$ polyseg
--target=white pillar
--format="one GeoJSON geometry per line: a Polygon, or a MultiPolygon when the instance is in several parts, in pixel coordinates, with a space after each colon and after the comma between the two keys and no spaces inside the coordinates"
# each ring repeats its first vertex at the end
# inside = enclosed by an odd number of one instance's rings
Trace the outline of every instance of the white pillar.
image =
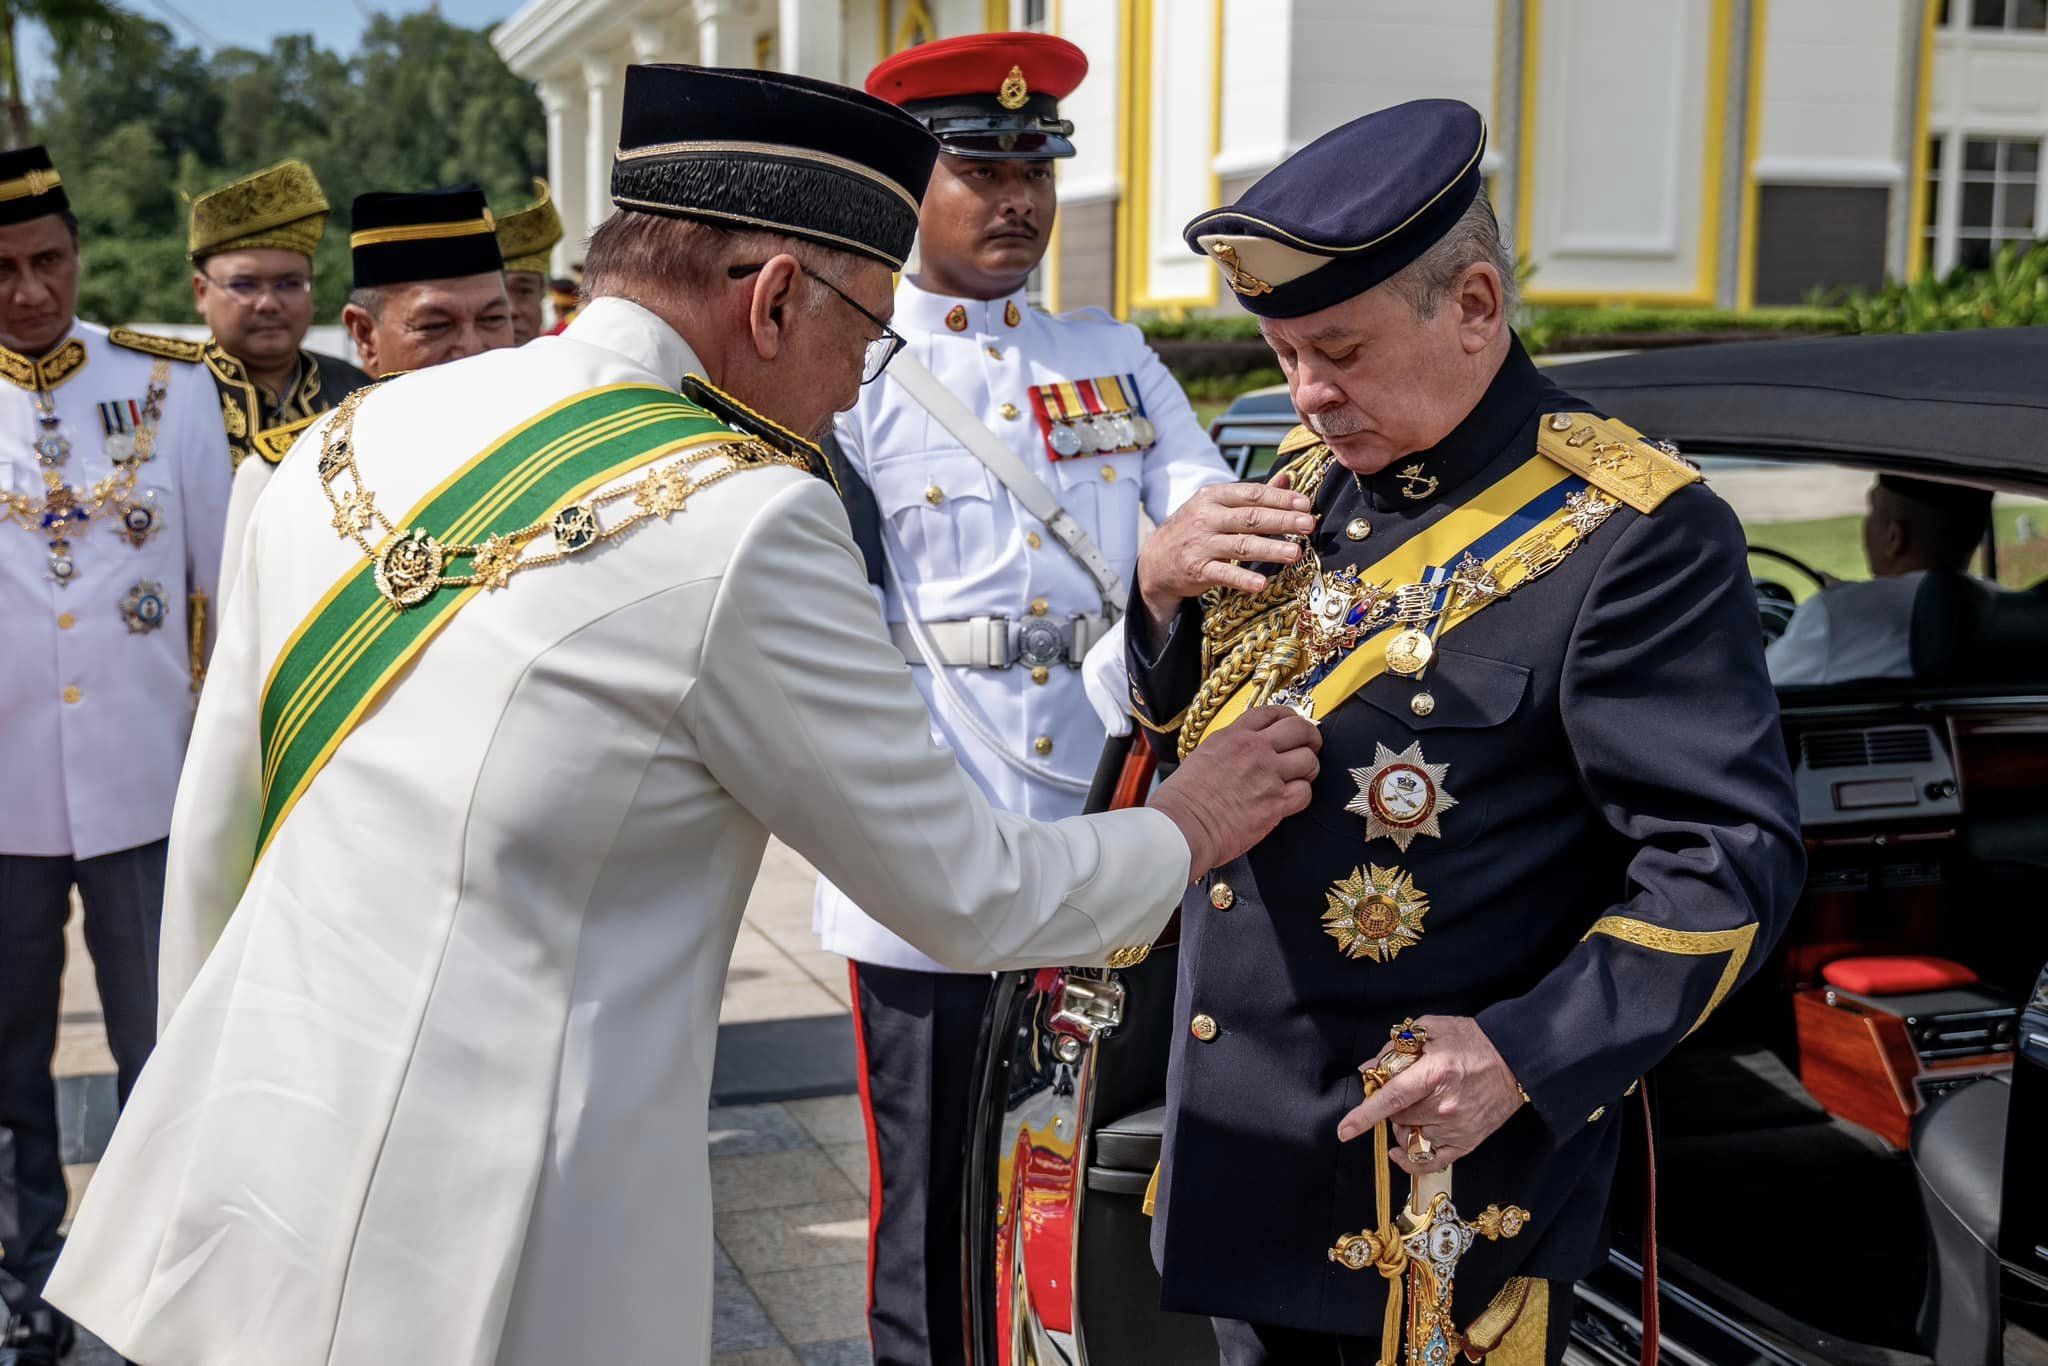
{"type": "Polygon", "coordinates": [[[620,88],[623,77],[622,65],[608,53],[585,56],[581,64],[585,90],[585,233],[592,231],[611,214],[613,206],[609,191],[612,162],[618,139],[620,120],[620,88]]]}
{"type": "Polygon", "coordinates": [[[748,7],[733,0],[698,0],[695,13],[699,42],[699,63],[708,66],[735,68],[750,68],[754,66],[753,27],[748,7]]]}
{"type": "Polygon", "coordinates": [[[562,73],[542,79],[537,86],[546,116],[549,184],[564,228],[564,238],[554,249],[551,269],[556,276],[567,276],[569,263],[581,257],[583,240],[588,236],[585,189],[585,119],[581,83],[562,73]]]}
{"type": "Polygon", "coordinates": [[[643,17],[634,21],[629,28],[629,43],[634,64],[646,64],[677,61],[682,59],[665,22],[657,18],[643,17]]]}
{"type": "Polygon", "coordinates": [[[806,0],[777,0],[778,23],[777,42],[780,67],[783,71],[837,82],[843,80],[843,21],[837,7],[821,7],[806,0]]]}

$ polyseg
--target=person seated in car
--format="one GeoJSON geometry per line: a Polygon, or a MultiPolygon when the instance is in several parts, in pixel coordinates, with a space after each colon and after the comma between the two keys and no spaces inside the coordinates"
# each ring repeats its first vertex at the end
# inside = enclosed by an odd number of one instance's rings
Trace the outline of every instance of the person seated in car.
{"type": "Polygon", "coordinates": [[[1767,664],[1774,685],[1827,684],[1846,680],[1912,676],[1910,630],[1915,597],[1928,570],[1963,573],[1984,538],[1991,500],[1990,490],[1886,474],[1873,483],[1863,527],[1864,546],[1873,577],[1865,582],[1832,581],[1796,609],[1782,637],[1767,648],[1767,664]]]}

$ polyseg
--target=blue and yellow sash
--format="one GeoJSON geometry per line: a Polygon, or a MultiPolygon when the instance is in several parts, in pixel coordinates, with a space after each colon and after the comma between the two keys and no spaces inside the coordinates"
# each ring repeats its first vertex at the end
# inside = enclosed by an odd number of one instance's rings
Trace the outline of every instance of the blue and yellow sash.
{"type": "MultiPolygon", "coordinates": [[[[420,528],[445,545],[472,544],[528,526],[660,456],[703,444],[733,441],[736,434],[703,408],[668,389],[627,383],[588,391],[556,405],[513,430],[452,474],[396,523],[398,536],[420,528]]],[[[483,586],[479,584],[439,592],[405,611],[382,597],[374,581],[374,561],[366,560],[342,576],[287,641],[265,685],[261,707],[263,800],[256,855],[260,859],[282,823],[341,742],[403,669],[483,586]]]]}
{"type": "MultiPolygon", "coordinates": [[[[1526,558],[1516,552],[1534,541],[1547,542],[1554,551],[1567,552],[1580,536],[1568,500],[1591,489],[1647,513],[1677,489],[1700,478],[1696,470],[1649,443],[1627,424],[1583,414],[1552,414],[1539,423],[1538,452],[1519,467],[1358,573],[1362,581],[1401,584],[1423,582],[1430,569],[1455,566],[1468,555],[1482,563],[1506,593],[1531,577],[1526,558]]],[[[1397,621],[1361,641],[1309,689],[1313,716],[1320,719],[1387,670],[1386,641],[1405,626],[1397,621]]],[[[1225,728],[1250,706],[1256,685],[1247,682],[1225,702],[1202,732],[1204,736],[1225,728]]],[[[1434,631],[1437,639],[1471,617],[1494,599],[1480,598],[1448,612],[1434,631]]]]}

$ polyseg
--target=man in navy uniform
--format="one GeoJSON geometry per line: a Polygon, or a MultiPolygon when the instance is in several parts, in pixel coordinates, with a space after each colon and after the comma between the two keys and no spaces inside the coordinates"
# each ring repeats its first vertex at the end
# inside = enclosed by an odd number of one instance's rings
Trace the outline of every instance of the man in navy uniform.
{"type": "Polygon", "coordinates": [[[0,152],[0,411],[0,591],[0,634],[9,656],[0,674],[0,768],[9,785],[0,802],[0,1361],[54,1366],[71,1329],[41,1297],[67,1207],[52,1066],[72,890],[77,889],[123,1104],[155,1041],[158,930],[172,807],[208,649],[231,467],[218,399],[198,345],[78,321],[79,238],[59,172],[40,146],[0,152]]]}
{"type": "Polygon", "coordinates": [[[1526,1212],[1472,1247],[1455,1279],[1455,1326],[1475,1355],[1501,1345],[1560,1358],[1573,1282],[1602,1259],[1624,1097],[1765,958],[1803,883],[1796,809],[1737,520],[1685,462],[1559,389],[1536,369],[1509,327],[1513,265],[1480,185],[1484,121],[1461,102],[1423,100],[1365,116],[1319,139],[1184,233],[1259,320],[1306,425],[1284,442],[1285,476],[1199,492],[1145,547],[1128,625],[1136,714],[1170,756],[1187,753],[1254,701],[1294,704],[1324,729],[1324,760],[1309,810],[1194,887],[1183,905],[1176,1028],[1153,1238],[1167,1308],[1212,1316],[1226,1364],[1372,1362],[1401,1323],[1385,1310],[1398,1259],[1348,1257],[1380,1224],[1371,1144],[1351,1141],[1391,1120],[1395,1163],[1412,1177],[1456,1167],[1456,1204],[1526,1212]],[[1420,1017],[1420,1055],[1362,1104],[1360,1076],[1406,1017],[1420,1017]]]}
{"type": "MultiPolygon", "coordinates": [[[[1078,666],[1125,606],[1143,515],[1162,521],[1196,490],[1230,476],[1184,394],[1137,330],[1096,309],[1055,316],[1031,306],[1026,282],[1046,252],[1056,210],[1053,162],[1075,152],[1058,106],[1088,70],[1081,49],[1053,35],[997,32],[918,45],[875,68],[866,89],[918,118],[942,148],[920,211],[917,268],[896,289],[893,325],[908,345],[836,426],[837,454],[892,633],[933,713],[935,729],[999,808],[1046,820],[1080,813],[1105,735],[1078,666]]],[[[989,975],[948,972],[821,881],[814,915],[824,947],[851,959],[865,1108],[879,1179],[871,1210],[870,1336],[880,1365],[961,1361],[960,1216],[976,1043],[992,984],[989,975]]]]}

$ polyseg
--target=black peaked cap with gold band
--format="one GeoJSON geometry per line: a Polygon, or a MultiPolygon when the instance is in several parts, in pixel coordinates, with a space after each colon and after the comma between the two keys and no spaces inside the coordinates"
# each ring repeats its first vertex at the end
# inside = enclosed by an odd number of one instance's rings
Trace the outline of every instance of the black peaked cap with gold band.
{"type": "Polygon", "coordinates": [[[61,179],[46,149],[41,144],[0,152],[0,225],[10,225],[46,215],[70,211],[68,198],[61,185],[61,179]]]}
{"type": "Polygon", "coordinates": [[[368,288],[427,280],[459,278],[503,270],[503,262],[493,220],[480,187],[469,184],[418,192],[373,192],[357,196],[352,205],[350,241],[355,288],[368,288]]]}
{"type": "Polygon", "coordinates": [[[310,166],[300,160],[286,160],[204,193],[192,202],[188,235],[188,254],[196,264],[215,254],[237,250],[278,249],[310,257],[316,252],[327,223],[331,207],[310,166]]]}
{"type": "Polygon", "coordinates": [[[1457,100],[1412,101],[1363,116],[1316,139],[1255,183],[1236,203],[1195,217],[1182,232],[1194,252],[1213,258],[1242,305],[1257,316],[1284,318],[1310,314],[1364,292],[1392,277],[1446,235],[1470,206],[1481,188],[1480,162],[1486,146],[1485,122],[1477,110],[1457,100]]]}
{"type": "Polygon", "coordinates": [[[611,181],[612,200],[624,209],[691,218],[739,230],[758,229],[793,236],[869,257],[900,271],[915,237],[919,206],[939,148],[925,127],[888,103],[846,87],[783,73],[676,65],[630,65],[624,86],[621,135],[611,181]]]}
{"type": "Polygon", "coordinates": [[[534,178],[535,202],[527,208],[496,218],[496,234],[506,270],[544,274],[548,273],[552,249],[563,239],[564,229],[546,181],[534,178]]]}

